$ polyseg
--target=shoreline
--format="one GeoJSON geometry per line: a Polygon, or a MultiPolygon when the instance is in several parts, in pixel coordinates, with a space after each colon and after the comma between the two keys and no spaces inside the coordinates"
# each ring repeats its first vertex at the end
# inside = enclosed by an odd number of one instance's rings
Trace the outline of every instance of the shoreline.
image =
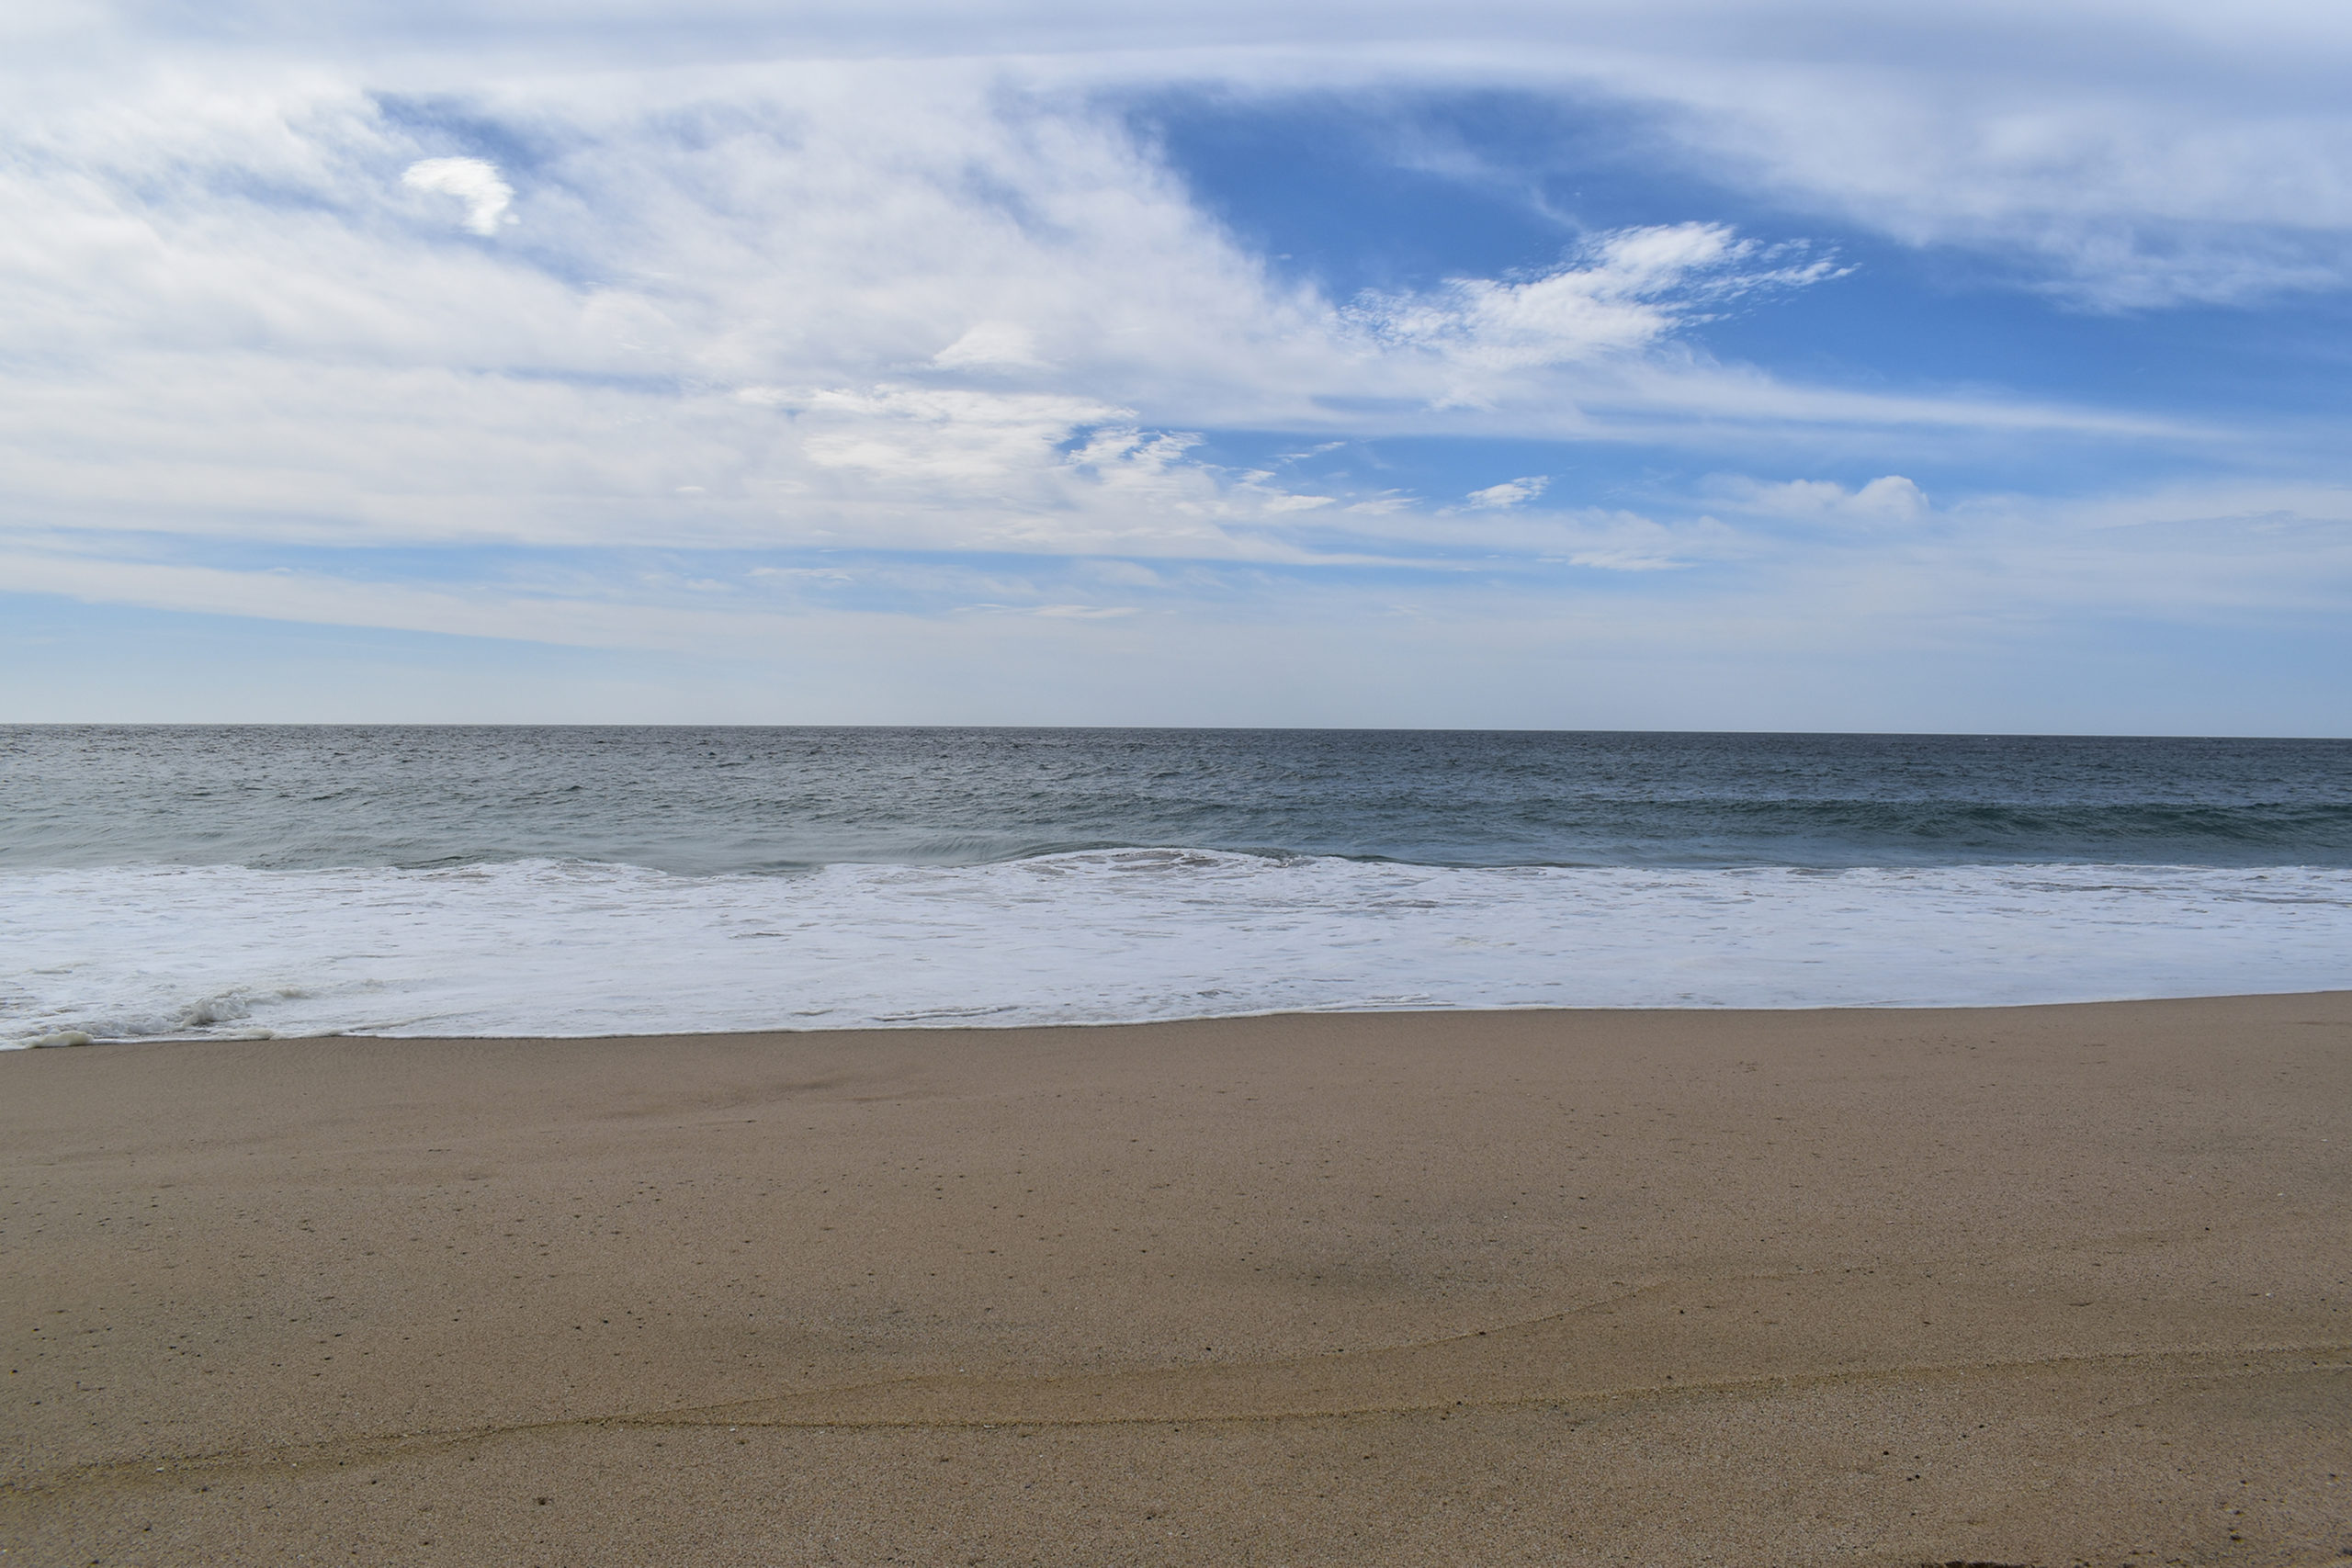
{"type": "Polygon", "coordinates": [[[261,1029],[296,1036],[340,1031],[450,1036],[662,1034],[843,1027],[1017,1027],[1317,1010],[1994,1006],[2316,989],[2352,982],[2352,871],[2080,868],[2020,872],[1979,866],[1851,874],[1455,871],[1326,861],[1275,865],[1238,857],[1153,854],[956,870],[836,866],[814,879],[688,879],[624,869],[470,866],[448,873],[293,875],[225,868],[51,879],[0,914],[0,943],[19,957],[6,1032],[156,1039],[261,1029]]]}
{"type": "Polygon", "coordinates": [[[1435,1008],[1298,1009],[1145,1019],[989,1024],[973,1022],[903,1023],[609,1033],[399,1034],[351,1031],[315,1034],[277,1033],[172,1036],[97,1036],[72,1043],[0,1045],[0,1053],[34,1050],[77,1050],[88,1047],[212,1045],[345,1041],[458,1043],[801,1040],[838,1036],[882,1036],[1139,1030],[1249,1021],[1330,1018],[1411,1017],[1435,1021],[1464,1016],[1557,1014],[1571,1017],[1783,1017],[1801,1014],[2023,1013],[2074,1009],[2352,997],[2352,985],[2344,987],[2099,998],[2050,1002],[1792,1004],[1785,1007],[1748,1006],[1566,1007],[1549,1003],[1435,1008]]]}
{"type": "Polygon", "coordinates": [[[1955,1009],[1392,1010],[1102,1025],[933,1028],[545,1038],[375,1036],[128,1042],[153,1050],[23,1050],[0,1059],[0,1238],[15,1279],[1,1542],[17,1561],[288,1562],[306,1556],[447,1562],[1949,1562],[2330,1561],[2342,1550],[2352,1392],[2352,1288],[2342,1265],[2352,1201],[2352,991],[1955,1009]]]}

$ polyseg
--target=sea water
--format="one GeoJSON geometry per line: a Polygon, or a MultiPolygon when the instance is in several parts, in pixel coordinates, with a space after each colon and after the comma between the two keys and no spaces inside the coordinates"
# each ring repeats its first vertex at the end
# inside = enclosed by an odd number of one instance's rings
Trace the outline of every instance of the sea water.
{"type": "Polygon", "coordinates": [[[0,1038],[9,1042],[252,1033],[587,1034],[733,1029],[1114,1021],[1315,1009],[1977,1004],[2330,988],[2352,985],[2352,741],[1551,733],[985,729],[28,727],[0,729],[0,1038]]]}

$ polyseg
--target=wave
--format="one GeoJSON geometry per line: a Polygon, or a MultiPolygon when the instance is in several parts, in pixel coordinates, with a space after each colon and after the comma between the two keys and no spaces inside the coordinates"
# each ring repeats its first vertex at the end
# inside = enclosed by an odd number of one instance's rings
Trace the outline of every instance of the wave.
{"type": "Polygon", "coordinates": [[[685,875],[640,866],[539,859],[418,869],[137,865],[0,874],[0,942],[18,965],[0,986],[0,1037],[11,1042],[250,1034],[573,1035],[739,1030],[1110,1022],[1281,1011],[1406,1008],[1928,1006],[2335,988],[2352,984],[2352,871],[2328,866],[2233,868],[2111,863],[1858,867],[1442,866],[1329,856],[1141,847],[1065,852],[979,865],[836,864],[787,874],[685,875]]]}

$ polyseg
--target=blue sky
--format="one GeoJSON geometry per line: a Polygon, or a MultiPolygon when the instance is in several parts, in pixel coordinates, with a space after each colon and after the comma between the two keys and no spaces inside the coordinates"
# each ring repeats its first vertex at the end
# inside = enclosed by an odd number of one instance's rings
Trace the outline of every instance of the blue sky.
{"type": "Polygon", "coordinates": [[[1978,5],[1922,20],[1834,3],[1153,7],[695,5],[506,3],[481,7],[31,4],[0,30],[0,719],[1184,723],[2352,734],[2352,463],[2344,436],[2352,321],[2352,20],[2324,6],[1978,5]]]}

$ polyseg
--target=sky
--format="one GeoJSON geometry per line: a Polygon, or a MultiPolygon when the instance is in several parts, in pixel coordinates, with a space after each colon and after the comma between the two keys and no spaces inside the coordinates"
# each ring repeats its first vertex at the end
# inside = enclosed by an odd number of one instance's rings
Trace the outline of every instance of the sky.
{"type": "Polygon", "coordinates": [[[17,0],[0,19],[0,721],[947,723],[2352,735],[2352,12],[2340,5],[2084,0],[1904,8],[1840,0],[1363,4],[427,0],[337,5],[17,0]]]}

